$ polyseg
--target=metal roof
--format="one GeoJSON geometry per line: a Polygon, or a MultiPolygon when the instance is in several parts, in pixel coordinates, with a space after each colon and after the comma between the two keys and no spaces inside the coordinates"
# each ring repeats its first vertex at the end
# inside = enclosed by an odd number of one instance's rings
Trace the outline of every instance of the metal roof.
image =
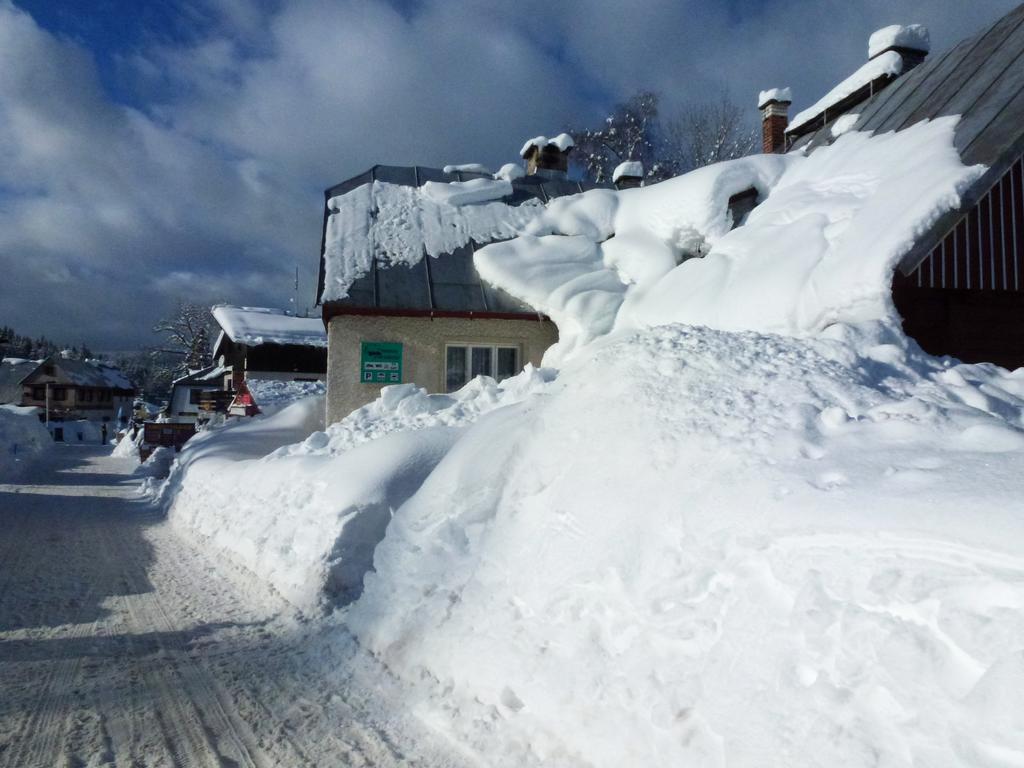
{"type": "MultiPolygon", "coordinates": [[[[537,314],[535,310],[480,280],[473,264],[473,252],[487,243],[472,242],[451,252],[435,257],[425,256],[413,266],[400,265],[385,267],[374,256],[371,271],[351,284],[346,299],[330,303],[360,309],[407,310],[454,312],[537,314]]],[[[374,181],[418,187],[429,181],[450,182],[492,177],[488,174],[465,171],[446,173],[440,169],[421,166],[408,167],[376,165],[369,170],[325,190],[324,238],[329,214],[328,200],[374,181]]],[[[518,205],[528,200],[538,199],[545,203],[554,198],[578,193],[597,188],[612,188],[611,185],[572,181],[532,175],[512,180],[513,194],[501,200],[509,205],[518,205]]],[[[324,288],[324,242],[322,238],[317,300],[319,304],[324,288]]]]}
{"type": "MultiPolygon", "coordinates": [[[[961,119],[956,128],[954,142],[963,162],[968,165],[983,164],[990,169],[966,194],[960,209],[951,212],[937,223],[929,237],[921,238],[899,267],[908,273],[931,249],[963,212],[972,206],[1024,151],[1024,8],[1022,4],[979,34],[926,61],[860,105],[855,130],[879,133],[902,130],[924,119],[960,115],[961,119]]],[[[833,120],[822,128],[797,140],[791,149],[812,148],[832,142],[831,129],[833,120]]]]}

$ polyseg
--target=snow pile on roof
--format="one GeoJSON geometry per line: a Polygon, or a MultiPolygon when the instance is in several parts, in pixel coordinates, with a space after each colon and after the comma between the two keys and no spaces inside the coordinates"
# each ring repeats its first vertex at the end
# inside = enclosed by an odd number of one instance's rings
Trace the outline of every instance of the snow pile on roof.
{"type": "Polygon", "coordinates": [[[860,117],[859,113],[849,113],[841,116],[834,121],[831,126],[830,131],[833,138],[837,138],[842,135],[854,129],[860,117]]]}
{"type": "Polygon", "coordinates": [[[759,92],[758,103],[758,109],[762,108],[770,102],[792,103],[792,93],[789,87],[784,88],[775,88],[759,92]]]}
{"type": "Polygon", "coordinates": [[[295,345],[321,347],[326,347],[327,339],[322,320],[318,317],[308,318],[295,317],[280,309],[224,305],[213,306],[212,311],[214,317],[224,332],[233,342],[250,346],[265,344],[295,345]]]}
{"type": "Polygon", "coordinates": [[[443,173],[450,174],[460,172],[479,173],[481,174],[492,175],[492,171],[482,164],[474,163],[467,164],[447,165],[443,167],[443,173]]]}
{"type": "Polygon", "coordinates": [[[509,181],[521,178],[525,176],[525,171],[518,163],[507,163],[500,167],[498,172],[494,174],[494,179],[503,179],[509,181]]]}
{"type": "Polygon", "coordinates": [[[455,206],[469,205],[493,201],[513,194],[512,183],[508,180],[478,178],[462,182],[452,182],[448,183],[427,181],[421,188],[424,196],[434,202],[442,205],[455,206]]]}
{"type": "Polygon", "coordinates": [[[412,498],[397,510],[346,624],[395,673],[418,686],[415,709],[487,765],[721,765],[736,766],[791,765],[874,766],[879,754],[901,755],[904,764],[995,765],[977,756],[1024,752],[1024,661],[1019,640],[1024,632],[1024,422],[1024,378],[987,366],[950,366],[914,355],[897,335],[860,336],[850,327],[817,341],[676,325],[651,329],[596,351],[559,374],[560,389],[545,398],[488,413],[462,437],[412,498]]]}
{"type": "Polygon", "coordinates": [[[292,381],[246,377],[246,384],[255,402],[264,413],[271,412],[306,398],[325,395],[326,391],[326,383],[322,381],[292,381]]]}
{"type": "Polygon", "coordinates": [[[539,201],[529,200],[514,206],[499,202],[460,204],[457,195],[467,190],[487,190],[488,196],[497,190],[509,181],[481,179],[457,184],[471,185],[478,181],[484,182],[484,186],[468,187],[451,184],[437,186],[454,188],[450,197],[420,188],[375,181],[328,200],[330,214],[327,222],[324,261],[325,280],[322,301],[345,299],[353,282],[370,271],[374,255],[383,267],[418,264],[425,252],[431,256],[441,256],[473,241],[482,242],[511,237],[544,208],[539,201]]]}
{"type": "Polygon", "coordinates": [[[83,361],[69,358],[62,358],[56,361],[57,366],[71,384],[79,386],[133,390],[134,386],[125,374],[119,369],[101,360],[93,359],[83,361]]]}
{"type": "Polygon", "coordinates": [[[22,407],[15,405],[0,405],[0,481],[14,478],[18,476],[45,452],[51,449],[53,442],[45,427],[39,421],[39,409],[34,407],[22,407]]]}
{"type": "Polygon", "coordinates": [[[617,182],[622,176],[638,178],[642,178],[644,174],[643,164],[639,161],[625,161],[616,166],[613,172],[612,177],[613,183],[617,182]]]}
{"type": "Polygon", "coordinates": [[[902,56],[897,51],[888,51],[868,61],[852,74],[837,85],[814,104],[796,115],[787,129],[787,133],[795,131],[865,86],[883,76],[896,77],[902,73],[904,64],[902,56]]]}
{"type": "Polygon", "coordinates": [[[615,192],[599,190],[553,202],[527,229],[530,234],[478,250],[474,261],[483,278],[551,317],[559,327],[560,340],[544,360],[552,366],[578,345],[606,332],[676,322],[733,330],[757,330],[799,335],[817,333],[831,323],[894,319],[889,290],[892,270],[922,232],[959,201],[959,192],[984,169],[963,167],[953,145],[954,117],[921,123],[901,132],[874,136],[852,132],[806,156],[796,154],[755,156],[713,165],[651,187],[615,192]],[[762,201],[735,230],[728,209],[728,197],[754,187],[762,201]]]}
{"type": "Polygon", "coordinates": [[[930,51],[930,35],[928,27],[918,24],[910,25],[892,25],[878,30],[869,37],[868,55],[870,59],[891,48],[905,48],[926,53],[930,51]]]}
{"type": "Polygon", "coordinates": [[[529,154],[532,148],[542,149],[548,146],[553,146],[563,153],[574,146],[574,142],[571,136],[567,133],[562,133],[552,138],[544,136],[537,136],[525,142],[520,152],[520,156],[525,157],[529,154]]]}

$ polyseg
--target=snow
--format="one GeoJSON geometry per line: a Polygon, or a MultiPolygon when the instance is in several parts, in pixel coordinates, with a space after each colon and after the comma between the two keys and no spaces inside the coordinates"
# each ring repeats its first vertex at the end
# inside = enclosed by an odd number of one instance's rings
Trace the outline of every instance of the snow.
{"type": "Polygon", "coordinates": [[[897,51],[888,51],[868,61],[851,75],[837,85],[813,105],[797,114],[787,128],[787,132],[793,132],[860,89],[879,78],[884,76],[897,77],[903,72],[903,58],[897,51]]]}
{"type": "Polygon", "coordinates": [[[611,177],[614,184],[623,176],[638,178],[642,178],[644,174],[643,164],[639,161],[626,161],[616,166],[611,177]]]}
{"type": "Polygon", "coordinates": [[[878,30],[869,37],[869,59],[873,59],[881,53],[891,48],[897,47],[910,49],[926,53],[930,51],[930,34],[928,28],[919,24],[910,25],[892,25],[878,30]]]}
{"type": "Polygon", "coordinates": [[[461,206],[493,201],[513,194],[512,183],[508,180],[478,178],[463,182],[426,182],[421,188],[424,196],[435,203],[451,206],[461,206]]]}
{"type": "Polygon", "coordinates": [[[0,405],[0,480],[6,480],[19,476],[23,471],[52,447],[52,439],[38,417],[39,409],[34,407],[24,407],[13,405],[0,405]]]}
{"type": "Polygon", "coordinates": [[[770,102],[792,103],[792,93],[789,87],[783,88],[775,88],[759,92],[758,103],[758,109],[762,109],[770,102]]]}
{"type": "Polygon", "coordinates": [[[263,344],[280,344],[322,347],[326,347],[327,339],[322,320],[318,317],[308,318],[295,317],[280,309],[252,307],[245,307],[223,304],[212,307],[212,314],[224,332],[233,342],[250,346],[257,346],[263,344]]]}
{"type": "Polygon", "coordinates": [[[324,259],[325,283],[321,301],[341,300],[348,296],[348,290],[354,281],[369,272],[375,255],[383,269],[398,265],[414,266],[423,258],[424,252],[433,257],[449,253],[473,241],[480,243],[512,236],[544,209],[539,201],[529,200],[515,206],[495,201],[461,205],[458,195],[469,190],[487,190],[486,195],[511,188],[508,180],[479,180],[439,186],[451,189],[450,195],[413,187],[375,181],[327,201],[331,212],[327,222],[324,259]]]}
{"type": "Polygon", "coordinates": [[[545,364],[557,367],[566,355],[605,333],[679,322],[728,330],[754,330],[797,335],[817,334],[833,322],[897,321],[888,292],[892,270],[922,232],[958,203],[960,192],[984,170],[962,166],[953,144],[955,116],[918,124],[902,132],[873,136],[853,131],[810,154],[760,155],[713,165],[650,187],[615,192],[599,190],[555,201],[528,228],[528,234],[478,250],[474,261],[482,277],[551,317],[559,327],[559,342],[546,353],[545,364]],[[728,197],[750,188],[756,189],[762,201],[735,230],[728,209],[728,197]]]}
{"type": "Polygon", "coordinates": [[[388,667],[420,688],[412,705],[439,731],[475,750],[487,765],[801,765],[870,766],[880,754],[901,756],[895,764],[976,765],[979,756],[1024,754],[1018,711],[1024,607],[1024,480],[1024,377],[989,366],[955,365],[925,357],[896,332],[843,327],[815,340],[669,324],[603,346],[561,370],[560,389],[539,400],[490,412],[469,429],[393,520],[347,623],[388,667]]]}
{"type": "Polygon", "coordinates": [[[467,163],[469,164],[447,165],[443,167],[443,173],[450,174],[459,172],[482,173],[480,174],[492,175],[492,171],[482,164],[474,163],[467,163]]]}
{"type": "Polygon", "coordinates": [[[306,398],[326,395],[326,383],[322,381],[293,381],[261,378],[249,376],[246,380],[246,384],[255,402],[264,413],[268,414],[293,403],[306,398]]]}
{"type": "Polygon", "coordinates": [[[518,163],[505,163],[494,176],[495,179],[502,179],[510,181],[521,178],[525,176],[525,171],[518,163]]]}
{"type": "Polygon", "coordinates": [[[852,130],[855,126],[860,117],[859,113],[849,113],[841,116],[834,121],[829,131],[834,139],[852,130]]]}
{"type": "Polygon", "coordinates": [[[574,146],[574,142],[571,136],[567,133],[562,133],[552,138],[544,136],[538,136],[526,141],[520,151],[520,156],[525,158],[533,147],[540,149],[550,145],[554,146],[561,152],[565,152],[574,146]]]}

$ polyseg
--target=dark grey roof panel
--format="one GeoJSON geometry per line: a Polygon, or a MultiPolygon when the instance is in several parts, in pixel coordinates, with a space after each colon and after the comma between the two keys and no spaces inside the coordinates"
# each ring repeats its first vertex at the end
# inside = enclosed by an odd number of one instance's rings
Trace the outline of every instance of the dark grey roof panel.
{"type": "Polygon", "coordinates": [[[430,275],[433,283],[470,284],[477,284],[479,280],[472,261],[473,248],[467,245],[441,257],[429,257],[430,275]]]}
{"type": "Polygon", "coordinates": [[[372,170],[370,170],[351,178],[328,189],[325,194],[327,198],[333,197],[345,194],[363,185],[371,182],[373,179],[372,170]]]}
{"type": "Polygon", "coordinates": [[[447,182],[451,181],[451,176],[445,173],[440,169],[422,166],[417,166],[415,170],[419,178],[419,184],[422,185],[428,181],[441,182],[447,182]]]}
{"type": "MultiPolygon", "coordinates": [[[[1024,121],[1024,82],[1013,97],[1002,105],[998,112],[992,119],[963,150],[962,159],[966,164],[991,163],[991,157],[1015,157],[1021,154],[1021,149],[1024,121]]],[[[1024,79],[1024,71],[1018,71],[1016,75],[1018,79],[1024,79]]]]}
{"type": "Polygon", "coordinates": [[[343,303],[364,307],[374,307],[376,304],[373,273],[370,272],[355,281],[350,287],[348,291],[348,299],[343,303]]]}
{"type": "Polygon", "coordinates": [[[486,303],[489,311],[495,312],[514,313],[535,313],[534,309],[514,298],[504,291],[496,288],[486,283],[482,283],[482,288],[486,303]]]}
{"type": "Polygon", "coordinates": [[[431,305],[425,261],[421,260],[411,267],[403,264],[394,265],[387,269],[376,269],[377,293],[377,306],[384,308],[421,309],[429,310],[431,305]]]}
{"type": "Polygon", "coordinates": [[[478,283],[474,285],[458,284],[436,284],[432,286],[433,290],[435,309],[439,311],[487,311],[488,307],[484,303],[481,285],[478,283]]]}
{"type": "Polygon", "coordinates": [[[379,165],[373,169],[375,180],[388,183],[407,186],[416,186],[416,178],[415,169],[411,167],[403,167],[379,165]]]}
{"type": "Polygon", "coordinates": [[[544,192],[549,199],[564,196],[579,194],[581,190],[579,183],[572,181],[561,179],[545,179],[542,184],[544,192]]]}

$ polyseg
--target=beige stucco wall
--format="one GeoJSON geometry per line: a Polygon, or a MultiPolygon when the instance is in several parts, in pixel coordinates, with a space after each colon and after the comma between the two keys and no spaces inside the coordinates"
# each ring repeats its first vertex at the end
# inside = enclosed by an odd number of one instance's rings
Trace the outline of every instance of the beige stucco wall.
{"type": "Polygon", "coordinates": [[[328,329],[327,424],[334,423],[355,409],[372,401],[378,396],[382,385],[360,383],[359,371],[362,342],[395,342],[403,344],[403,383],[414,382],[432,392],[444,392],[445,344],[513,344],[519,346],[521,363],[530,362],[538,366],[545,350],[557,341],[557,328],[550,320],[522,320],[398,317],[342,315],[331,318],[328,329]]]}

